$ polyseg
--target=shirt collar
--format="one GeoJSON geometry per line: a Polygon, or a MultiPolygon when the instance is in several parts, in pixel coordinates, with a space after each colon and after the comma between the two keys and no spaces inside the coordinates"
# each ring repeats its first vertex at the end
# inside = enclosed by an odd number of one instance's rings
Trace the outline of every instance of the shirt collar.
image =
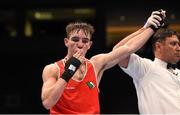
{"type": "Polygon", "coordinates": [[[157,58],[155,58],[154,63],[164,68],[167,68],[167,62],[164,61],[157,58]]]}

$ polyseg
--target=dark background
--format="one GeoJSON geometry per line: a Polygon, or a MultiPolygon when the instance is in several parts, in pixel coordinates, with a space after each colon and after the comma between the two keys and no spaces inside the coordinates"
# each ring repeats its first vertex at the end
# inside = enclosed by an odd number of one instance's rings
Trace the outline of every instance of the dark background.
{"type": "MultiPolygon", "coordinates": [[[[128,29],[123,31],[119,30],[116,32],[110,30],[109,28],[117,26],[121,28],[126,27],[135,27],[137,29],[144,24],[147,18],[153,10],[156,10],[161,8],[166,10],[168,18],[167,22],[169,26],[179,31],[180,18],[179,14],[180,8],[178,2],[174,0],[169,1],[167,0],[146,0],[142,1],[120,0],[119,2],[111,0],[112,1],[78,0],[33,0],[15,1],[7,0],[0,2],[0,67],[0,113],[32,113],[39,114],[48,113],[48,111],[44,109],[41,102],[42,72],[45,65],[52,63],[62,58],[66,55],[66,48],[64,45],[63,39],[65,36],[65,27],[68,22],[78,20],[86,21],[90,23],[94,26],[96,31],[93,37],[93,45],[87,55],[88,58],[96,54],[110,51],[115,43],[127,35],[135,30],[128,29]],[[55,13],[56,18],[49,20],[38,20],[33,17],[35,11],[51,11],[55,13]],[[89,8],[94,10],[87,15],[72,15],[75,8],[89,8]],[[25,32],[26,28],[30,22],[32,33],[29,37],[25,32]],[[112,39],[117,37],[119,39],[112,39]],[[112,37],[113,34],[116,37],[112,37]]],[[[117,66],[105,71],[99,87],[100,89],[100,95],[101,113],[120,113],[134,114],[138,113],[137,98],[132,79],[117,66]]],[[[153,59],[149,41],[145,46],[137,52],[140,56],[153,59]]]]}

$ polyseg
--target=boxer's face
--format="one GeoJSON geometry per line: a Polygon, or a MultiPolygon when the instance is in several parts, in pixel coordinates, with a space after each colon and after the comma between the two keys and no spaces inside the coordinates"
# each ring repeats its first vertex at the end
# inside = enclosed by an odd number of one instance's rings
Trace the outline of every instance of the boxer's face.
{"type": "Polygon", "coordinates": [[[69,36],[69,38],[66,38],[64,39],[66,47],[68,48],[68,54],[72,56],[73,55],[79,50],[83,51],[82,52],[82,56],[83,54],[84,58],[87,52],[89,48],[90,50],[91,44],[92,46],[91,35],[89,34],[85,34],[83,30],[78,30],[80,31],[75,30],[71,32],[69,36]]]}

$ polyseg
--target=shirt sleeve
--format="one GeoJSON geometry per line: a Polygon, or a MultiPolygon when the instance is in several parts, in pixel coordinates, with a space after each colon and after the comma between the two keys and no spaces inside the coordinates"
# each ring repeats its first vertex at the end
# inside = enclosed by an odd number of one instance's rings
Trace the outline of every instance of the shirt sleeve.
{"type": "Polygon", "coordinates": [[[149,69],[151,65],[151,62],[153,62],[148,59],[139,57],[137,54],[131,54],[128,65],[128,67],[126,68],[121,67],[121,69],[131,77],[136,80],[139,80],[143,78],[149,69]]]}

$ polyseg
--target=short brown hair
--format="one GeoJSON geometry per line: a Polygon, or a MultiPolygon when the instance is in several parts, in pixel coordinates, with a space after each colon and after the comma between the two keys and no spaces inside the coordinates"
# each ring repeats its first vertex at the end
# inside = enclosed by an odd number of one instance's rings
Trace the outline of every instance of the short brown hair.
{"type": "Polygon", "coordinates": [[[177,31],[167,28],[162,28],[158,30],[153,36],[152,41],[152,47],[154,52],[155,48],[155,44],[156,42],[160,42],[165,41],[165,40],[167,37],[171,37],[171,36],[175,35],[179,38],[177,39],[180,39],[180,35],[177,31]]]}
{"type": "Polygon", "coordinates": [[[69,23],[66,27],[66,34],[69,39],[69,37],[70,33],[75,30],[78,32],[79,30],[83,30],[86,35],[90,34],[91,38],[92,36],[92,35],[94,32],[94,27],[90,24],[83,22],[75,22],[73,23],[69,23]]]}

